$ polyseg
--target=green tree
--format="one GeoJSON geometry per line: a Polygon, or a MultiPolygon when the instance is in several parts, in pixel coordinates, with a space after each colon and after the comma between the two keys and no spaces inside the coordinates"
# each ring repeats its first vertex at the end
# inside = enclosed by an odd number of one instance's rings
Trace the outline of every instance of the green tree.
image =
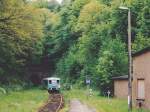
{"type": "Polygon", "coordinates": [[[6,0],[4,1],[0,1],[0,52],[1,50],[0,57],[0,61],[1,65],[0,66],[1,70],[0,79],[4,81],[13,80],[12,76],[13,77],[23,77],[16,74],[24,74],[21,72],[25,70],[23,68],[26,64],[31,63],[32,58],[39,57],[42,53],[42,44],[43,38],[42,40],[43,35],[42,31],[43,27],[38,11],[38,9],[33,8],[29,5],[25,4],[22,0],[14,0],[8,1],[10,0],[6,0]]]}
{"type": "Polygon", "coordinates": [[[127,54],[125,50],[125,44],[122,43],[120,39],[109,39],[103,43],[100,53],[97,66],[97,72],[98,72],[97,76],[99,79],[97,83],[100,88],[105,89],[107,87],[111,87],[112,83],[112,77],[117,76],[124,75],[128,73],[127,70],[127,54]]]}

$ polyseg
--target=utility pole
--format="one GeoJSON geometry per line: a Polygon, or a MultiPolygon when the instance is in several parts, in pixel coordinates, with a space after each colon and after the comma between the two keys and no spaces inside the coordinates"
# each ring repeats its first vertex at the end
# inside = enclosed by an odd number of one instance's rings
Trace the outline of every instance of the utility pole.
{"type": "Polygon", "coordinates": [[[129,58],[128,56],[129,62],[129,69],[128,67],[129,71],[129,78],[128,76],[129,80],[129,84],[128,87],[129,85],[128,89],[129,87],[128,94],[128,98],[129,112],[132,111],[132,57],[131,42],[131,12],[129,8],[128,10],[128,54],[129,58]]]}
{"type": "Polygon", "coordinates": [[[129,8],[127,7],[119,7],[119,8],[124,10],[128,10],[128,112],[131,112],[132,110],[132,75],[133,77],[132,72],[132,57],[131,42],[131,12],[129,8]]]}

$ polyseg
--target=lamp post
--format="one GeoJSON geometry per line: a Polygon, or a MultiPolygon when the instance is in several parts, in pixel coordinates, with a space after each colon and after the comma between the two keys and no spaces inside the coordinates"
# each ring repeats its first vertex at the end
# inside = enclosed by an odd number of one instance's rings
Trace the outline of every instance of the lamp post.
{"type": "Polygon", "coordinates": [[[119,7],[119,9],[126,10],[128,10],[128,61],[129,65],[128,68],[129,66],[128,71],[128,111],[131,112],[132,110],[132,58],[131,43],[131,12],[129,8],[127,7],[121,7],[123,6],[119,7]]]}

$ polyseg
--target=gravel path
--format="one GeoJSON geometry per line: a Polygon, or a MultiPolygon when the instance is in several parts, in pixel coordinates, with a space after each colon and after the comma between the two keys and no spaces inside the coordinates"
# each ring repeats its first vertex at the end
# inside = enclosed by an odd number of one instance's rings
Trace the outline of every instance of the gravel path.
{"type": "Polygon", "coordinates": [[[86,105],[81,103],[79,100],[75,99],[73,99],[70,103],[70,111],[68,112],[97,112],[95,110],[90,108],[86,105]]]}

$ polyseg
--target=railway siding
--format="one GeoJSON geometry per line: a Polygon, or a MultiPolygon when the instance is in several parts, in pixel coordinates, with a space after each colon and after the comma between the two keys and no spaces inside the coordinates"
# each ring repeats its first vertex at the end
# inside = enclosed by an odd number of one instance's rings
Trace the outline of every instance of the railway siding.
{"type": "Polygon", "coordinates": [[[38,112],[57,112],[62,108],[64,104],[63,95],[61,94],[51,94],[46,104],[39,109],[38,112]]]}

